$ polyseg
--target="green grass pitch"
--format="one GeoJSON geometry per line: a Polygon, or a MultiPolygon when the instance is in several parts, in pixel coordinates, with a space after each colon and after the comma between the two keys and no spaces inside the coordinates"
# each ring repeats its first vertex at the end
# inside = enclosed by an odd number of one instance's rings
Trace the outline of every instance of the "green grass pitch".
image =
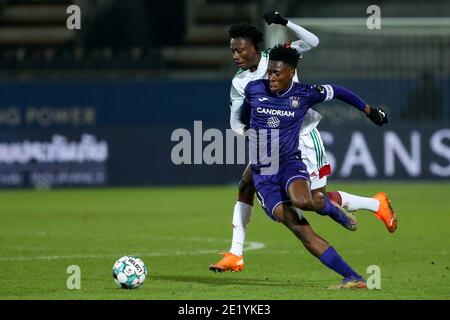
{"type": "Polygon", "coordinates": [[[350,265],[367,277],[366,268],[372,264],[381,268],[381,290],[328,290],[327,287],[338,283],[341,277],[324,266],[307,252],[296,238],[280,224],[272,222],[257,204],[247,233],[248,249],[245,254],[246,269],[242,272],[217,274],[208,271],[209,265],[219,259],[219,252],[228,250],[231,237],[231,219],[236,193],[236,187],[209,187],[114,189],[92,189],[45,191],[0,191],[0,299],[144,299],[161,300],[184,299],[266,299],[282,300],[301,299],[450,299],[450,185],[426,183],[380,183],[329,185],[329,190],[337,189],[362,195],[371,195],[382,190],[387,191],[398,214],[398,231],[390,235],[383,224],[367,211],[356,212],[360,228],[355,232],[350,232],[329,219],[310,212],[305,213],[314,229],[332,244],[350,265]],[[145,284],[136,291],[117,288],[112,279],[111,270],[116,258],[135,253],[144,260],[150,273],[145,284]],[[69,290],[66,286],[68,265],[78,265],[81,269],[81,290],[69,290]]]}

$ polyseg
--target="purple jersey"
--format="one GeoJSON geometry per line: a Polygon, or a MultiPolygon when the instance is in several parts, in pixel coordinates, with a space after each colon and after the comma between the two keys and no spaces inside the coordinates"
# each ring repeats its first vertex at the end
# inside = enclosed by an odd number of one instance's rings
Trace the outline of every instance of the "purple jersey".
{"type": "Polygon", "coordinates": [[[253,169],[259,169],[267,166],[273,162],[273,157],[277,157],[280,165],[292,159],[301,159],[300,152],[298,148],[300,128],[307,110],[316,104],[333,98],[333,88],[329,85],[308,85],[292,82],[291,87],[287,91],[277,94],[270,92],[268,80],[257,80],[249,83],[245,90],[245,108],[252,108],[246,112],[251,114],[250,121],[249,131],[251,155],[253,151],[252,164],[253,169]]]}
{"type": "Polygon", "coordinates": [[[252,166],[252,172],[259,202],[269,217],[277,222],[277,218],[274,212],[278,205],[290,202],[288,192],[290,184],[297,180],[309,180],[309,175],[306,166],[301,160],[301,155],[298,149],[299,139],[299,132],[305,115],[308,109],[318,103],[332,99],[337,98],[363,111],[367,104],[353,93],[345,88],[334,85],[306,85],[293,82],[287,91],[275,94],[270,91],[268,80],[258,80],[249,83],[245,90],[245,99],[242,117],[244,123],[249,124],[248,134],[250,138],[250,155],[252,166]]]}

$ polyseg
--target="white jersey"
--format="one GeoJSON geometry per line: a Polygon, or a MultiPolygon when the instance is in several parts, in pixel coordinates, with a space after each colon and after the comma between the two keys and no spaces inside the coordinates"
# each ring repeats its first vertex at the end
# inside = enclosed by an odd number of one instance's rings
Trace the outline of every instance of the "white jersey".
{"type": "MultiPolygon", "coordinates": [[[[269,50],[265,50],[261,52],[261,58],[257,68],[253,73],[248,70],[244,70],[240,69],[233,78],[230,93],[230,106],[232,114],[239,115],[243,103],[245,98],[244,90],[248,83],[255,80],[263,79],[267,79],[267,71],[269,59],[269,50]]],[[[308,109],[303,122],[300,132],[300,136],[307,135],[315,128],[316,128],[322,117],[318,112],[311,109],[308,109]]],[[[298,82],[297,70],[292,81],[298,82]]]]}

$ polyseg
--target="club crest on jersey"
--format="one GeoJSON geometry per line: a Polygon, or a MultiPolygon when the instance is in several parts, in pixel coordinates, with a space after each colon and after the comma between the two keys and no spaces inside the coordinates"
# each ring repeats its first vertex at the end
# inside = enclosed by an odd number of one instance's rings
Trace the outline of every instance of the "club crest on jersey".
{"type": "Polygon", "coordinates": [[[291,108],[299,108],[300,106],[300,97],[296,97],[292,96],[291,98],[290,96],[290,104],[291,108]]]}

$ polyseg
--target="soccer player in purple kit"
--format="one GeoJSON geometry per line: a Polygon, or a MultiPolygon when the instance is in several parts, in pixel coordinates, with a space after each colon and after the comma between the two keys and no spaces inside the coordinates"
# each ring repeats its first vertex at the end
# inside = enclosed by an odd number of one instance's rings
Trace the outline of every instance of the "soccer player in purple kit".
{"type": "MultiPolygon", "coordinates": [[[[318,192],[328,195],[329,199],[336,203],[344,209],[352,212],[360,209],[372,211],[377,219],[382,220],[390,233],[396,231],[397,221],[386,192],[379,192],[371,198],[358,196],[341,191],[326,191],[327,177],[331,172],[319,130],[316,128],[321,118],[320,114],[309,108],[303,121],[299,137],[299,148],[310,177],[312,194],[318,192]]],[[[262,35],[254,26],[246,25],[236,25],[229,29],[230,46],[235,62],[240,68],[233,79],[230,94],[230,124],[233,131],[240,135],[244,134],[243,129],[245,125],[240,118],[242,106],[244,101],[244,90],[248,83],[255,80],[266,78],[270,49],[261,51],[258,50],[258,42],[262,41],[262,35]]],[[[233,229],[231,247],[229,252],[222,253],[223,259],[209,266],[213,272],[242,271],[245,267],[243,254],[246,229],[251,219],[255,189],[251,173],[250,165],[246,167],[239,185],[238,198],[234,207],[232,223],[233,229]]],[[[267,24],[276,24],[285,26],[297,36],[298,40],[288,44],[287,46],[295,49],[301,56],[318,45],[319,41],[318,37],[309,31],[283,17],[277,11],[268,11],[263,16],[267,24]]],[[[382,109],[368,107],[371,114],[369,118],[375,123],[380,126],[387,123],[387,116],[382,109]]],[[[347,223],[340,223],[346,221],[333,219],[348,229],[353,230],[355,226],[347,223]]],[[[294,82],[298,82],[297,75],[294,75],[294,82]]]]}
{"type": "Polygon", "coordinates": [[[325,265],[345,278],[336,288],[366,288],[365,280],[346,263],[329,243],[314,232],[304,217],[292,208],[292,205],[301,210],[315,211],[321,214],[342,216],[344,212],[321,193],[311,194],[309,175],[298,148],[298,136],[306,111],[316,104],[336,98],[357,108],[369,116],[370,108],[366,103],[348,89],[335,85],[308,85],[295,82],[293,80],[300,56],[296,50],[280,45],[272,49],[269,55],[268,79],[252,81],[245,87],[245,112],[250,115],[249,128],[246,133],[250,139],[251,166],[253,178],[257,192],[257,197],[266,214],[273,220],[283,224],[300,239],[306,248],[325,265]],[[273,163],[277,164],[275,169],[267,175],[268,166],[273,167],[273,163]]]}

